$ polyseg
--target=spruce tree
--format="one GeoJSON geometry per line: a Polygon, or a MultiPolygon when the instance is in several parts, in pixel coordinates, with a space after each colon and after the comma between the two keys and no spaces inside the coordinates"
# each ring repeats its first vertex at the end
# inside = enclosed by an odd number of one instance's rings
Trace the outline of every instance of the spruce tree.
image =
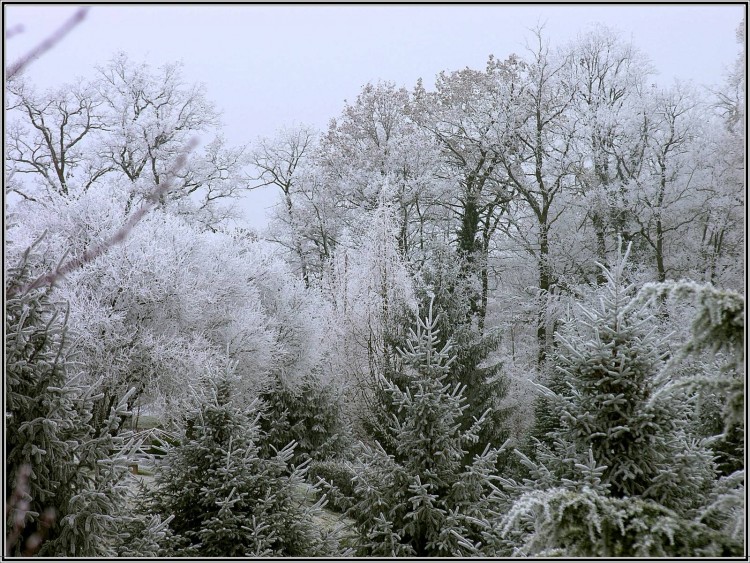
{"type": "Polygon", "coordinates": [[[498,500],[492,481],[498,451],[486,445],[482,455],[476,456],[471,464],[464,464],[467,446],[475,444],[484,419],[476,420],[469,429],[464,429],[460,419],[467,407],[462,386],[448,383],[448,375],[455,358],[450,340],[439,348],[438,318],[433,317],[431,305],[425,320],[420,319],[401,355],[405,368],[402,374],[403,385],[384,380],[384,391],[390,396],[392,415],[386,430],[395,446],[394,452],[387,452],[377,443],[366,450],[360,465],[355,467],[354,486],[355,503],[346,513],[354,520],[358,535],[358,554],[369,556],[452,556],[481,555],[485,534],[490,534],[498,500]]]}
{"type": "Polygon", "coordinates": [[[721,533],[700,522],[685,518],[654,501],[635,497],[614,498],[584,485],[578,490],[559,488],[531,491],[523,495],[503,517],[500,525],[501,535],[508,538],[515,536],[515,548],[507,554],[515,556],[580,558],[603,557],[639,557],[643,558],[666,557],[726,557],[742,555],[742,543],[726,534],[721,533]]]}
{"type": "Polygon", "coordinates": [[[264,405],[260,423],[266,442],[262,449],[262,454],[267,457],[273,447],[279,448],[291,442],[297,443],[292,460],[294,466],[309,460],[321,461],[342,455],[348,446],[349,435],[343,422],[343,415],[340,402],[332,386],[326,386],[312,373],[303,378],[298,386],[292,387],[279,377],[260,395],[264,405]]]}
{"type": "Polygon", "coordinates": [[[502,488],[512,504],[502,521],[502,534],[508,554],[530,556],[727,556],[742,553],[739,538],[721,528],[735,528],[736,517],[716,518],[718,507],[737,509],[737,490],[727,483],[722,488],[714,486],[715,471],[711,451],[690,433],[691,396],[672,392],[663,377],[667,349],[663,338],[657,336],[658,323],[649,300],[634,298],[633,287],[625,284],[626,253],[611,269],[602,268],[607,284],[599,290],[597,307],[579,307],[580,315],[567,321],[557,336],[559,345],[551,360],[558,372],[544,398],[549,408],[548,429],[542,440],[537,440],[534,460],[519,454],[528,476],[519,483],[512,479],[501,479],[502,488]],[[704,507],[707,498],[715,499],[709,512],[704,507]]]}
{"type": "Polygon", "coordinates": [[[92,425],[92,412],[98,391],[97,386],[84,387],[76,384],[70,373],[72,364],[66,340],[66,310],[51,300],[52,288],[19,291],[33,278],[33,245],[24,253],[18,266],[9,269],[6,293],[11,295],[6,302],[6,490],[11,497],[6,525],[8,553],[12,555],[35,554],[52,557],[84,556],[91,557],[115,555],[121,538],[120,528],[132,519],[124,512],[130,477],[128,468],[136,447],[127,434],[118,432],[121,418],[126,415],[126,395],[109,413],[101,425],[92,425]]]}
{"type": "Polygon", "coordinates": [[[336,549],[335,542],[320,531],[313,520],[319,513],[320,503],[306,505],[304,478],[306,467],[290,467],[295,443],[288,444],[267,460],[261,456],[260,448],[264,439],[259,424],[259,406],[256,400],[248,409],[241,409],[232,402],[232,384],[226,375],[217,382],[210,382],[212,398],[189,416],[181,443],[170,450],[159,466],[152,498],[152,509],[164,518],[173,517],[169,525],[176,538],[178,546],[171,555],[210,557],[247,557],[332,555],[336,549]]]}
{"type": "Polygon", "coordinates": [[[561,425],[547,434],[548,439],[571,445],[583,455],[590,449],[597,464],[607,467],[601,479],[615,497],[639,496],[652,499],[674,509],[687,509],[697,501],[714,476],[710,453],[686,433],[687,409],[686,402],[659,395],[658,377],[667,357],[665,342],[657,334],[658,321],[653,314],[650,302],[634,299],[633,286],[625,284],[625,265],[628,257],[626,252],[611,269],[603,268],[607,283],[599,293],[597,307],[579,307],[580,315],[566,323],[557,335],[558,345],[553,361],[558,374],[557,387],[559,392],[550,407],[561,425]]]}
{"type": "MultiPolygon", "coordinates": [[[[9,555],[36,552],[39,546],[26,546],[28,540],[51,539],[56,535],[57,523],[65,514],[65,509],[75,492],[64,485],[72,480],[74,445],[68,442],[79,420],[74,404],[75,389],[66,386],[64,347],[66,319],[63,313],[49,300],[50,289],[40,289],[18,294],[6,300],[6,347],[6,492],[16,491],[15,502],[10,506],[6,529],[9,555]]],[[[21,287],[31,279],[28,262],[31,256],[29,248],[20,265],[9,270],[6,291],[21,287]]]]}
{"type": "Polygon", "coordinates": [[[462,260],[448,249],[446,256],[438,252],[432,265],[422,272],[424,287],[419,296],[425,309],[431,301],[441,313],[438,320],[439,336],[439,345],[444,345],[450,338],[455,359],[449,372],[448,381],[464,386],[467,406],[461,417],[462,424],[468,428],[474,419],[486,414],[485,421],[479,432],[479,439],[475,445],[468,446],[466,461],[470,461],[474,455],[481,453],[488,442],[498,448],[508,436],[506,421],[509,415],[509,408],[500,408],[500,403],[507,393],[508,381],[502,370],[502,362],[492,359],[492,353],[499,347],[501,334],[495,329],[487,328],[473,309],[470,295],[475,289],[476,280],[471,276],[464,275],[461,268],[462,260]]]}
{"type": "Polygon", "coordinates": [[[720,289],[711,285],[683,281],[644,285],[639,294],[639,299],[645,300],[657,297],[682,307],[687,302],[695,306],[690,337],[670,360],[665,385],[668,391],[680,396],[688,393],[695,396],[698,409],[696,429],[699,435],[707,436],[706,442],[715,455],[721,478],[715,482],[698,511],[700,522],[706,523],[737,541],[743,541],[746,526],[745,463],[745,395],[743,374],[745,369],[745,298],[732,291],[720,289]]]}
{"type": "Polygon", "coordinates": [[[699,402],[703,434],[710,436],[711,447],[717,455],[721,474],[728,475],[744,468],[745,416],[745,391],[743,374],[745,369],[745,300],[743,296],[732,291],[719,289],[709,284],[701,284],[685,280],[678,282],[670,282],[645,285],[639,293],[639,298],[645,300],[657,297],[663,300],[671,300],[678,306],[692,305],[696,308],[691,325],[691,335],[670,361],[670,372],[678,375],[670,384],[674,390],[696,394],[699,402]]]}

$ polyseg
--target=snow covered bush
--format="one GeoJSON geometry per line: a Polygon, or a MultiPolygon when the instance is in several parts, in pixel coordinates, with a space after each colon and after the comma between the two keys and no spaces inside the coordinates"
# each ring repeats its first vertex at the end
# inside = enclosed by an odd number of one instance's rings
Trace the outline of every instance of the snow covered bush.
{"type": "Polygon", "coordinates": [[[331,459],[311,462],[308,474],[308,481],[314,484],[320,484],[321,494],[325,494],[328,501],[328,507],[344,512],[352,506],[354,496],[354,481],[355,471],[351,461],[343,459],[331,459]]]}

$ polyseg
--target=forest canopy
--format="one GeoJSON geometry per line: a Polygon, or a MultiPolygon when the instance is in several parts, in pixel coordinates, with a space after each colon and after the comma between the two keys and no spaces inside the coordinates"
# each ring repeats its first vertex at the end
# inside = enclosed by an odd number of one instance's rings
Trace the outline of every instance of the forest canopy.
{"type": "Polygon", "coordinates": [[[745,555],[745,66],[743,22],[738,29],[738,57],[721,87],[711,90],[680,82],[657,88],[648,54],[603,25],[552,46],[540,28],[530,33],[527,51],[488,59],[485,69],[444,70],[428,88],[421,79],[407,88],[385,80],[365,84],[324,130],[281,124],[277,134],[234,147],[223,137],[220,116],[204,85],[187,82],[179,62],[156,67],[120,52],[101,62],[90,78],[42,90],[20,72],[6,79],[5,182],[6,555],[61,557],[722,557],[745,555]],[[273,190],[278,198],[269,225],[263,230],[243,226],[235,204],[251,190],[273,190]]]}

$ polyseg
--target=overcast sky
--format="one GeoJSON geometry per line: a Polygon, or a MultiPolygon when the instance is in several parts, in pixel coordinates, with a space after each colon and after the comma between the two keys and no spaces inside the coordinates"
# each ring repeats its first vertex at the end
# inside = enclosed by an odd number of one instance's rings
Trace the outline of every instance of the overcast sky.
{"type": "MultiPolygon", "coordinates": [[[[734,33],[744,14],[744,5],[524,5],[265,5],[94,5],[84,22],[53,50],[30,67],[26,75],[40,87],[55,86],[91,74],[92,68],[122,50],[136,61],[145,59],[153,66],[182,59],[186,80],[206,83],[209,98],[223,111],[224,133],[231,144],[246,144],[261,136],[271,136],[280,126],[303,123],[322,128],[343,109],[344,100],[354,100],[363,83],[384,79],[411,89],[420,76],[429,88],[437,72],[467,67],[483,69],[490,53],[501,59],[514,52],[522,54],[531,28],[542,22],[552,46],[562,45],[594,23],[601,23],[619,31],[650,57],[660,76],[655,80],[666,85],[677,79],[708,85],[719,83],[740,49],[734,33]]],[[[25,31],[5,42],[6,64],[27,51],[75,11],[75,6],[36,5],[21,6],[3,5],[6,30],[22,23],[25,31]]],[[[276,194],[254,192],[243,205],[250,223],[260,227],[276,194]]]]}

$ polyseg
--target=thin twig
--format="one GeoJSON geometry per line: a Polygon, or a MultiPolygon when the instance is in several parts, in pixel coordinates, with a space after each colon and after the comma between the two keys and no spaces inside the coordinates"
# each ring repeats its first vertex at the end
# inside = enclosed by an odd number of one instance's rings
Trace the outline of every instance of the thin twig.
{"type": "Polygon", "coordinates": [[[148,194],[141,206],[132,214],[128,220],[114,235],[90,249],[85,251],[83,255],[58,266],[55,270],[39,277],[31,283],[19,288],[9,288],[6,292],[6,297],[11,297],[18,294],[23,294],[45,285],[52,285],[60,278],[88,263],[100,256],[110,248],[124,241],[133,228],[159,201],[161,197],[173,187],[173,179],[176,175],[186,164],[188,155],[198,145],[198,138],[193,138],[177,159],[163,183],[156,186],[152,192],[148,194]]]}
{"type": "Polygon", "coordinates": [[[6,40],[25,31],[23,24],[19,24],[5,31],[5,38],[6,40]]]}
{"type": "Polygon", "coordinates": [[[90,7],[86,6],[81,8],[56,31],[39,44],[27,54],[17,61],[8,67],[6,74],[6,80],[11,78],[22,70],[42,54],[49,50],[53,47],[84,19],[90,7]]]}

